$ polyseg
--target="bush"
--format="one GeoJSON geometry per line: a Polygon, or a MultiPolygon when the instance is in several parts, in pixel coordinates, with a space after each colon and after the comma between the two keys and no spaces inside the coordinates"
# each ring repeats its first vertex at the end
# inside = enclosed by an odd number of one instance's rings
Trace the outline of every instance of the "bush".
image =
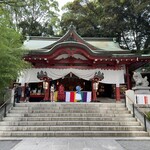
{"type": "Polygon", "coordinates": [[[146,112],[146,115],[148,116],[146,116],[149,121],[150,121],[150,111],[148,112],[146,112]]]}

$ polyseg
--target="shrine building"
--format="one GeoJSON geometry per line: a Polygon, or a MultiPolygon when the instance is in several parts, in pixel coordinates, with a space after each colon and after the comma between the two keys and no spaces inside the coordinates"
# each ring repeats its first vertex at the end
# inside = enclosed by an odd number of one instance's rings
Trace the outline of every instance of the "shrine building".
{"type": "Polygon", "coordinates": [[[132,89],[132,84],[131,80],[133,71],[147,63],[150,62],[150,56],[147,55],[135,54],[128,50],[124,50],[120,48],[118,44],[111,38],[106,38],[82,37],[76,32],[75,28],[72,24],[65,35],[61,37],[28,37],[24,43],[24,47],[28,53],[24,56],[24,60],[29,62],[32,64],[32,68],[23,71],[21,75],[18,80],[22,85],[22,86],[26,86],[26,84],[29,84],[31,91],[30,101],[41,101],[47,95],[47,99],[51,98],[50,97],[50,87],[53,83],[55,86],[55,101],[57,101],[57,90],[59,83],[63,84],[66,94],[65,102],[71,102],[75,101],[75,97],[73,93],[75,93],[77,84],[81,86],[83,93],[83,102],[87,101],[88,102],[92,101],[93,97],[93,80],[96,74],[100,77],[97,92],[97,96],[99,100],[102,97],[106,97],[115,99],[116,101],[120,101],[123,96],[123,92],[128,89],[132,89]],[[46,79],[48,84],[47,86],[48,90],[46,94],[43,88],[45,79],[46,79]],[[44,75],[47,77],[44,79],[44,75]]]}

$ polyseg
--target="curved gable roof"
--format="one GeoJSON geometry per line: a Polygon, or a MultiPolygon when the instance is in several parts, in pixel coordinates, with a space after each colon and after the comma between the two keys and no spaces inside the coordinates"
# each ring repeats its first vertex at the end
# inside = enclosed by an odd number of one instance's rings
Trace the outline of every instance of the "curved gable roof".
{"type": "Polygon", "coordinates": [[[84,40],[76,31],[74,26],[72,25],[70,25],[69,29],[64,36],[63,36],[58,40],[52,44],[43,48],[44,49],[50,49],[55,45],[59,43],[66,42],[75,42],[87,45],[90,49],[95,50],[98,48],[94,46],[84,40]]]}
{"type": "Polygon", "coordinates": [[[42,51],[36,50],[33,52],[33,51],[30,53],[35,54],[39,55],[37,54],[49,55],[54,53],[61,48],[62,50],[63,48],[65,52],[66,49],[70,49],[70,51],[72,51],[76,49],[76,48],[83,49],[81,50],[85,52],[85,53],[93,55],[94,53],[98,53],[96,52],[95,52],[92,50],[86,45],[82,43],[75,42],[71,42],[67,41],[66,42],[58,43],[54,45],[51,49],[43,49],[42,51]]]}
{"type": "Polygon", "coordinates": [[[84,45],[96,53],[102,53],[103,50],[103,53],[109,53],[107,52],[114,53],[130,53],[130,51],[128,50],[124,50],[119,47],[118,43],[115,43],[112,38],[100,38],[90,37],[82,38],[76,31],[74,26],[72,25],[70,25],[69,29],[64,36],[60,37],[28,37],[28,38],[24,43],[24,48],[32,51],[37,52],[37,51],[42,52],[46,50],[50,50],[56,46],[57,48],[57,45],[62,46],[66,43],[81,45],[84,45]]]}

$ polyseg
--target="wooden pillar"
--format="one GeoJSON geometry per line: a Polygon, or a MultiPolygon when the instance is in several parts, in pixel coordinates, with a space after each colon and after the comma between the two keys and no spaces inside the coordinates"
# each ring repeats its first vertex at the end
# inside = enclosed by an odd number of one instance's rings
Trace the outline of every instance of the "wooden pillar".
{"type": "Polygon", "coordinates": [[[121,100],[120,91],[120,85],[118,84],[116,84],[116,101],[120,101],[121,100]]]}
{"type": "Polygon", "coordinates": [[[50,100],[49,95],[50,97],[50,84],[48,80],[45,80],[43,83],[44,91],[45,89],[44,93],[45,95],[43,100],[45,101],[49,101],[50,100]]]}
{"type": "Polygon", "coordinates": [[[94,80],[96,79],[92,80],[92,101],[95,102],[97,101],[97,95],[98,85],[98,83],[99,85],[98,80],[94,80]]]}
{"type": "Polygon", "coordinates": [[[126,76],[127,88],[128,90],[131,89],[131,82],[130,78],[129,69],[127,65],[126,68],[126,76]]]}
{"type": "Polygon", "coordinates": [[[92,81],[92,101],[95,102],[97,100],[96,91],[94,88],[94,81],[92,81]]]}

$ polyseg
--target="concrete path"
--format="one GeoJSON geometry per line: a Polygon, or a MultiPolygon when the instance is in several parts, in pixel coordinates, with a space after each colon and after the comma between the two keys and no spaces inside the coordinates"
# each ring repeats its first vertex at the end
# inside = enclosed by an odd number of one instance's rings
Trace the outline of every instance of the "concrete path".
{"type": "Polygon", "coordinates": [[[137,150],[141,149],[142,150],[150,150],[150,138],[144,139],[123,139],[103,138],[23,138],[22,140],[20,139],[0,139],[0,150],[137,150]],[[12,147],[11,145],[12,143],[12,147]]]}

